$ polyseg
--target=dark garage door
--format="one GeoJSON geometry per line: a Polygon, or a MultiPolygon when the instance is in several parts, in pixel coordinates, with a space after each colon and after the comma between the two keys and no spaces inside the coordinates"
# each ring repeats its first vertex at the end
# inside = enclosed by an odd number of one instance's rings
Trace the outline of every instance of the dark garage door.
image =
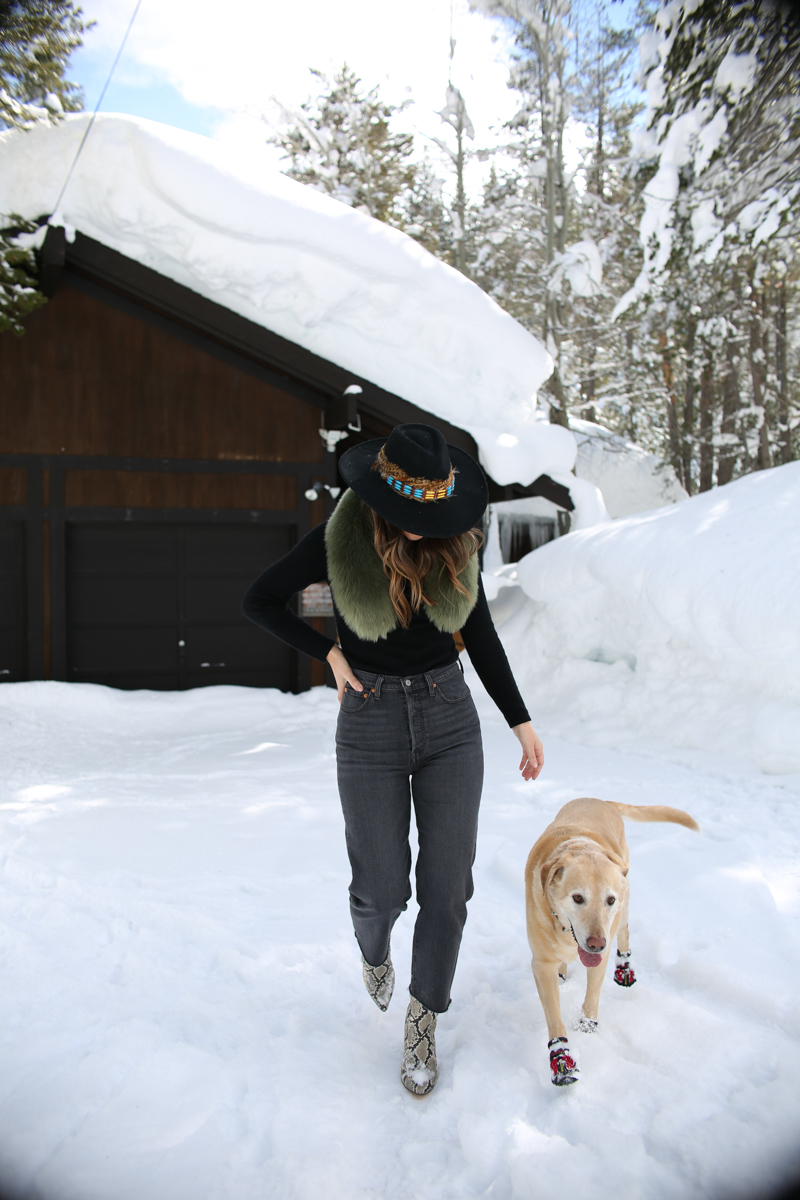
{"type": "Polygon", "coordinates": [[[295,656],[289,648],[242,618],[239,607],[246,588],[259,572],[290,549],[293,540],[291,527],[229,524],[69,523],[67,527],[67,679],[119,687],[170,690],[220,683],[292,688],[295,656]]]}
{"type": "Polygon", "coordinates": [[[12,682],[27,679],[26,664],[25,582],[24,527],[22,522],[0,522],[0,682],[12,682]]]}

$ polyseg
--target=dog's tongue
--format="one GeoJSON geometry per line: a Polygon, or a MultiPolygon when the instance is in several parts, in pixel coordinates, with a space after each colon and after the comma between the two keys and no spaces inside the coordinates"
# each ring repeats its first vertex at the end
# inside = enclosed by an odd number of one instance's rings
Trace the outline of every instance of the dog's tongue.
{"type": "Polygon", "coordinates": [[[579,957],[581,962],[585,967],[590,968],[596,967],[600,965],[603,957],[599,954],[590,953],[585,951],[579,946],[578,951],[579,957]]]}

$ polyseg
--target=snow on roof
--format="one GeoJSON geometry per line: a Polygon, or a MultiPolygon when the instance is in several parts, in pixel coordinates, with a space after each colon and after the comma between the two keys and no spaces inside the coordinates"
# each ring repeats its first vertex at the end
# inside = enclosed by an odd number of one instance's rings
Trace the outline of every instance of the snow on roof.
{"type": "Polygon", "coordinates": [[[485,427],[472,426],[470,430],[479,446],[481,462],[492,478],[501,485],[519,483],[528,486],[543,473],[568,489],[574,506],[571,529],[585,528],[611,520],[600,489],[590,480],[577,477],[572,472],[576,465],[578,446],[574,434],[560,425],[550,423],[540,411],[534,425],[517,426],[514,432],[499,433],[485,427]]]}
{"type": "MultiPolygon", "coordinates": [[[[367,380],[460,427],[483,427],[498,433],[534,424],[537,391],[553,369],[545,347],[462,274],[436,259],[407,235],[277,172],[265,152],[234,150],[206,137],[127,115],[98,115],[53,222],[78,231],[367,380]]],[[[52,211],[90,117],[80,114],[24,132],[8,131],[0,135],[0,213],[34,218],[52,211]]]]}

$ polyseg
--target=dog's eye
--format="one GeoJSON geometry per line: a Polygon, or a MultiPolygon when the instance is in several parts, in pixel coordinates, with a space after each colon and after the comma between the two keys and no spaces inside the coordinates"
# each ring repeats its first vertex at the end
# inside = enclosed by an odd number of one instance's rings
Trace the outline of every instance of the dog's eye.
{"type": "Polygon", "coordinates": [[[609,896],[607,899],[607,905],[612,907],[615,903],[616,899],[614,896],[609,896]]]}
{"type": "Polygon", "coordinates": [[[584,897],[580,894],[572,894],[572,898],[575,903],[579,905],[584,903],[584,897]]]}

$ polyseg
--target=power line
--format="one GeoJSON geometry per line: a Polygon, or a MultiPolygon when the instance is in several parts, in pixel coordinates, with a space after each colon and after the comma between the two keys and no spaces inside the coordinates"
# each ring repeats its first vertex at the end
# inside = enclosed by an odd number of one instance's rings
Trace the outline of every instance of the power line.
{"type": "Polygon", "coordinates": [[[123,52],[134,22],[141,6],[142,0],[137,0],[133,13],[131,17],[119,48],[94,110],[82,137],[48,222],[50,224],[53,216],[58,214],[61,203],[89,134],[123,52]]]}

